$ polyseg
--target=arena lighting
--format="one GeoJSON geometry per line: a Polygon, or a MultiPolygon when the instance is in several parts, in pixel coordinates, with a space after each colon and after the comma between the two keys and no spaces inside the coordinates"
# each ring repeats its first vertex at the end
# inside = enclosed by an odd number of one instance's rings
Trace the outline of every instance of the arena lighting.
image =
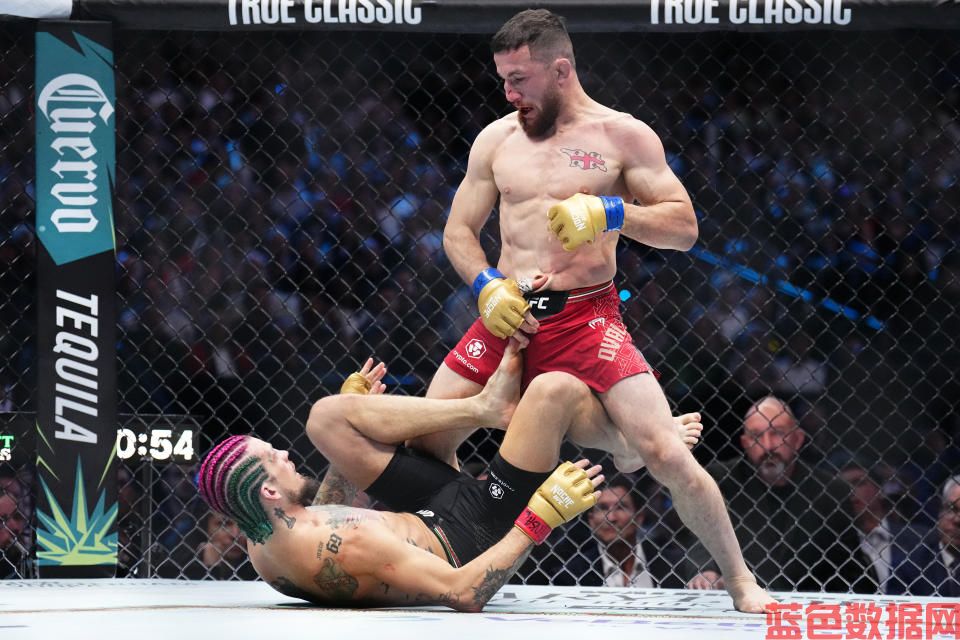
{"type": "Polygon", "coordinates": [[[800,298],[806,302],[822,308],[833,313],[838,313],[855,322],[862,321],[870,328],[879,331],[884,330],[885,325],[882,321],[871,315],[864,315],[852,308],[826,297],[817,300],[815,294],[808,290],[797,286],[785,280],[773,278],[762,274],[753,269],[737,263],[727,258],[698,247],[694,247],[688,251],[693,256],[705,262],[720,267],[744,280],[757,284],[768,285],[773,287],[778,291],[792,297],[800,298]]]}

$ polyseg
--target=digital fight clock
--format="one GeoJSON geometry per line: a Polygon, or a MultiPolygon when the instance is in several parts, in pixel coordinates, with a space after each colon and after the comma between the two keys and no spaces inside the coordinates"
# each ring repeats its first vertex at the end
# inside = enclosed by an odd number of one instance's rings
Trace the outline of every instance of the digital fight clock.
{"type": "Polygon", "coordinates": [[[191,463],[196,462],[197,436],[199,431],[189,426],[178,427],[174,425],[152,426],[142,423],[142,429],[124,427],[117,430],[116,455],[121,460],[140,460],[147,459],[160,462],[191,463]]]}

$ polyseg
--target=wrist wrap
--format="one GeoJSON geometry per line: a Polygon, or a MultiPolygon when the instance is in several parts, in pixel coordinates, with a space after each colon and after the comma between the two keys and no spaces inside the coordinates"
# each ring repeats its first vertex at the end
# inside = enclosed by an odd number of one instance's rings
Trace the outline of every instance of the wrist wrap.
{"type": "Polygon", "coordinates": [[[549,535],[552,530],[541,517],[534,512],[527,506],[515,522],[515,525],[529,537],[536,544],[542,543],[549,535]]]}
{"type": "Polygon", "coordinates": [[[506,279],[505,275],[495,268],[489,267],[479,273],[473,282],[472,289],[474,297],[478,298],[481,290],[491,281],[495,279],[506,279]]]}
{"type": "Polygon", "coordinates": [[[598,196],[602,202],[606,213],[606,220],[607,226],[606,231],[617,231],[622,229],[624,221],[624,203],[622,198],[615,196],[598,196]]]}

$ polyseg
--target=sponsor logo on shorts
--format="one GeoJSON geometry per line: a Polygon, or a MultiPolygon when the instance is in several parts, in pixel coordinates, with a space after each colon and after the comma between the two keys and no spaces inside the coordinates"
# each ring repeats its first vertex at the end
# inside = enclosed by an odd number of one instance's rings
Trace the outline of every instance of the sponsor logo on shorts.
{"type": "Polygon", "coordinates": [[[503,488],[498,484],[492,482],[489,486],[489,493],[494,499],[499,500],[503,498],[504,492],[503,488]]]}
{"type": "Polygon", "coordinates": [[[471,363],[462,355],[458,351],[454,350],[453,354],[456,359],[468,369],[475,373],[479,373],[479,369],[471,363]]]}
{"type": "Polygon", "coordinates": [[[465,349],[468,356],[475,359],[483,356],[486,351],[486,345],[481,339],[472,339],[466,344],[465,349]]]}
{"type": "Polygon", "coordinates": [[[622,327],[615,324],[608,326],[604,334],[601,345],[597,355],[599,359],[613,362],[621,348],[622,345],[627,336],[626,330],[622,327]]]}
{"type": "Polygon", "coordinates": [[[498,477],[492,470],[488,472],[490,477],[498,483],[504,488],[512,492],[515,491],[509,484],[499,477],[498,477]]]}
{"type": "Polygon", "coordinates": [[[429,517],[430,518],[435,517],[435,513],[433,511],[424,509],[426,510],[418,510],[416,513],[425,517],[429,517]]]}
{"type": "Polygon", "coordinates": [[[531,309],[535,309],[548,310],[548,304],[550,300],[550,296],[541,296],[537,297],[533,297],[528,300],[531,309]]]}
{"type": "Polygon", "coordinates": [[[588,322],[588,326],[592,329],[596,329],[599,326],[605,326],[606,321],[604,317],[597,317],[588,322]]]}
{"type": "Polygon", "coordinates": [[[551,491],[554,501],[560,505],[566,507],[571,507],[574,503],[573,499],[569,496],[563,488],[556,484],[554,484],[551,491]]]}

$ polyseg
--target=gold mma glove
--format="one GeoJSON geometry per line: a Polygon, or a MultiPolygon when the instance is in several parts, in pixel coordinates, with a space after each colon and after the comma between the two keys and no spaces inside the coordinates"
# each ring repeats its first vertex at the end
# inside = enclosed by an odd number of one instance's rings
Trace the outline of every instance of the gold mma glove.
{"type": "Polygon", "coordinates": [[[513,335],[523,322],[525,315],[530,308],[523,296],[516,281],[505,277],[501,272],[493,268],[487,268],[478,275],[473,284],[473,290],[477,298],[481,320],[486,329],[499,338],[507,338],[513,335]]]}
{"type": "Polygon", "coordinates": [[[359,394],[364,395],[369,393],[372,385],[360,372],[354,372],[347,377],[340,388],[340,394],[359,394]]]}
{"type": "Polygon", "coordinates": [[[549,228],[558,237],[565,251],[574,251],[585,243],[592,243],[601,232],[616,231],[622,229],[624,217],[624,204],[622,198],[614,196],[597,196],[577,193],[569,198],[552,206],[548,212],[549,228]]]}
{"type": "Polygon", "coordinates": [[[569,521],[596,504],[595,489],[585,471],[568,461],[561,464],[536,491],[527,506],[514,524],[537,544],[543,542],[554,528],[569,521]]]}

